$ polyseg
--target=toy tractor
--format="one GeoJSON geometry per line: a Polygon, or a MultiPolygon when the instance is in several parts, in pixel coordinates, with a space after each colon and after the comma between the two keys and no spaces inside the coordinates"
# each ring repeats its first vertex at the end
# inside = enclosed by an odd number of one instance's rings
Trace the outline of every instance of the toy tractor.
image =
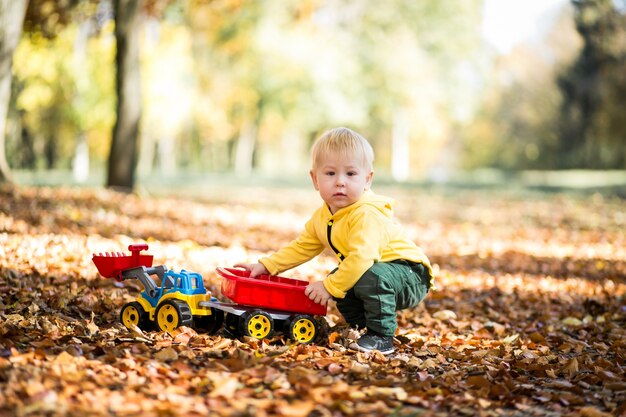
{"type": "Polygon", "coordinates": [[[205,289],[201,274],[182,270],[178,273],[169,270],[163,265],[152,267],[152,256],[139,254],[143,250],[148,249],[148,245],[144,244],[129,245],[131,256],[118,253],[110,253],[94,255],[92,259],[102,276],[123,281],[129,279],[138,279],[145,289],[135,301],[126,304],[121,308],[120,317],[120,322],[130,329],[134,324],[144,330],[149,330],[155,325],[159,331],[171,331],[181,326],[193,327],[211,332],[217,330],[221,327],[224,315],[222,311],[202,305],[203,302],[215,301],[205,289]],[[158,278],[158,284],[152,277],[158,278]]]}

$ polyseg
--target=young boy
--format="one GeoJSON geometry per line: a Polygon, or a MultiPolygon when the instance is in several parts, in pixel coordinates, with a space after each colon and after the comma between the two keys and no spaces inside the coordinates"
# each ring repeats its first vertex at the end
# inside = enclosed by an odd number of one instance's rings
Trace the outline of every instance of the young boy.
{"type": "Polygon", "coordinates": [[[312,216],[298,238],[272,255],[260,259],[258,263],[234,265],[250,271],[252,277],[268,273],[275,275],[299,265],[317,256],[328,246],[335,254],[340,264],[322,281],[314,282],[307,286],[305,293],[311,300],[326,305],[331,298],[335,299],[338,310],[352,327],[367,328],[367,332],[359,338],[355,348],[362,351],[378,350],[386,355],[394,351],[393,338],[397,327],[396,311],[413,307],[424,299],[433,281],[432,267],[423,251],[408,238],[393,217],[392,199],[374,194],[370,189],[373,176],[373,149],[362,136],[347,128],[335,128],[323,134],[313,146],[311,178],[324,203],[312,216]]]}

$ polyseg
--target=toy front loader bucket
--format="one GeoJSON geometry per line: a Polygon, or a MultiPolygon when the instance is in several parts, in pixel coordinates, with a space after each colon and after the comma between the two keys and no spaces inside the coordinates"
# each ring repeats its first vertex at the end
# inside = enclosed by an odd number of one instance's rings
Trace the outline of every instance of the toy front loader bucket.
{"type": "Polygon", "coordinates": [[[120,280],[122,271],[140,266],[151,267],[153,260],[153,256],[140,254],[142,250],[148,249],[148,245],[144,244],[135,244],[128,247],[132,254],[125,254],[117,252],[112,252],[93,254],[92,260],[101,275],[106,278],[112,278],[120,280]]]}

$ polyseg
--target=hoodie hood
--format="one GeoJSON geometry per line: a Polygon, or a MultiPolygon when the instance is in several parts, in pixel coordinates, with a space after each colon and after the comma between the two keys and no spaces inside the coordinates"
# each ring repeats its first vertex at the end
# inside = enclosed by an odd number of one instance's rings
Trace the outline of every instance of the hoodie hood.
{"type": "Polygon", "coordinates": [[[364,192],[359,200],[352,204],[337,211],[331,218],[337,219],[341,218],[347,214],[362,206],[368,206],[374,208],[388,218],[393,218],[393,209],[396,203],[394,199],[384,196],[376,194],[370,190],[364,192]]]}

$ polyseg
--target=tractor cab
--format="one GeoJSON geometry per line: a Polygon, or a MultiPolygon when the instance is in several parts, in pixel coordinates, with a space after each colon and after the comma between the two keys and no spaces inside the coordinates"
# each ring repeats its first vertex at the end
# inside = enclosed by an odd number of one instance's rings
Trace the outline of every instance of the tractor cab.
{"type": "Polygon", "coordinates": [[[202,276],[198,273],[182,270],[178,273],[170,270],[166,272],[162,281],[161,293],[164,294],[170,292],[178,292],[187,295],[207,294],[203,283],[202,276]]]}

